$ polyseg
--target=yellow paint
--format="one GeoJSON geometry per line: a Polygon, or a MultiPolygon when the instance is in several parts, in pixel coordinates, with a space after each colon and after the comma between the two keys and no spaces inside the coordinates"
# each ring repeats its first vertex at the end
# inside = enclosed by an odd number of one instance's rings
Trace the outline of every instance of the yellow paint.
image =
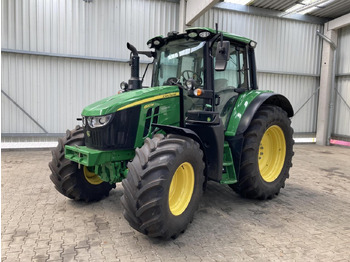
{"type": "Polygon", "coordinates": [[[98,175],[92,172],[90,172],[86,166],[84,166],[83,171],[85,178],[87,181],[88,182],[93,185],[98,185],[102,183],[103,182],[98,175]]]}
{"type": "Polygon", "coordinates": [[[273,125],[266,130],[261,140],[259,150],[258,160],[259,170],[262,177],[266,182],[272,182],[276,180],[280,174],[284,165],[285,158],[286,152],[286,143],[283,131],[279,126],[273,125]]]}
{"type": "Polygon", "coordinates": [[[191,200],[194,188],[195,177],[194,176],[194,170],[191,164],[187,162],[183,162],[177,169],[174,174],[170,185],[169,192],[169,208],[172,214],[175,216],[181,215],[186,209],[191,200]]]}
{"type": "Polygon", "coordinates": [[[150,102],[157,100],[179,96],[179,92],[175,92],[171,93],[160,95],[145,99],[140,100],[127,105],[120,108],[116,111],[119,111],[142,104],[150,102]]]}
{"type": "Polygon", "coordinates": [[[144,109],[146,109],[154,106],[154,103],[150,103],[152,104],[148,104],[144,106],[144,109]]]}

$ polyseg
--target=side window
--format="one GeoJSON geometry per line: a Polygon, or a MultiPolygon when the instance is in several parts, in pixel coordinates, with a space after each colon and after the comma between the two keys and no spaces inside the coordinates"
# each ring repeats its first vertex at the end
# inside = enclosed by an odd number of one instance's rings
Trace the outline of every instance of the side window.
{"type": "Polygon", "coordinates": [[[165,54],[166,53],[162,52],[160,60],[161,61],[161,65],[159,67],[159,72],[158,81],[157,85],[164,85],[170,75],[175,77],[177,76],[178,62],[178,58],[172,59],[173,60],[166,59],[165,54]]]}
{"type": "MultiPolygon", "coordinates": [[[[214,81],[215,91],[218,92],[224,89],[230,89],[242,87],[247,87],[246,59],[246,54],[244,48],[239,48],[232,45],[230,47],[230,57],[226,67],[226,71],[214,71],[214,81]]],[[[215,57],[214,60],[215,63],[215,57]]]]}
{"type": "MultiPolygon", "coordinates": [[[[236,88],[246,88],[247,86],[248,76],[247,78],[248,73],[246,63],[247,65],[247,59],[245,49],[240,47],[237,47],[231,44],[230,47],[230,56],[225,71],[214,71],[214,86],[216,98],[217,103],[219,103],[216,107],[216,111],[219,112],[223,122],[226,125],[227,116],[231,114],[231,109],[232,109],[235,98],[238,94],[233,90],[236,88]]],[[[213,54],[215,54],[216,49],[214,44],[213,54]]],[[[215,64],[215,57],[214,62],[215,64]]]]}

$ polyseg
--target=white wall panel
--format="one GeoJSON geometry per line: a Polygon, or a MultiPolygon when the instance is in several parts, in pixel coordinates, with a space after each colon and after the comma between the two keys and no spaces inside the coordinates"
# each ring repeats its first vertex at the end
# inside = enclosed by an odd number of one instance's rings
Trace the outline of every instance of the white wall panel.
{"type": "MultiPolygon", "coordinates": [[[[147,49],[146,43],[149,38],[172,31],[177,29],[178,3],[155,0],[106,0],[87,3],[81,0],[2,0],[1,4],[2,10],[2,48],[18,50],[49,53],[53,55],[75,55],[80,56],[113,59],[128,59],[130,51],[125,47],[128,41],[134,45],[140,50],[147,49]]],[[[130,69],[127,63],[30,55],[17,54],[2,52],[2,90],[50,133],[61,133],[77,124],[76,120],[85,106],[102,98],[115,94],[119,89],[120,82],[129,80],[130,74],[130,69]]],[[[2,93],[2,133],[44,133],[39,127],[2,93]]],[[[149,73],[146,78],[145,85],[149,85],[151,77],[149,73]]],[[[145,65],[141,65],[140,73],[144,72],[145,65]]]]}
{"type": "Polygon", "coordinates": [[[129,41],[139,49],[148,49],[146,43],[151,37],[169,32],[177,29],[178,3],[156,0],[95,0],[89,3],[79,0],[2,0],[2,48],[41,52],[89,56],[128,59],[129,53],[126,48],[126,42],[129,41]]]}
{"type": "Polygon", "coordinates": [[[291,103],[296,114],[292,119],[292,126],[295,133],[304,133],[306,132],[311,133],[316,131],[316,110],[318,94],[316,91],[318,85],[316,77],[284,75],[274,74],[258,73],[258,81],[259,89],[266,90],[271,90],[287,97],[291,103]],[[304,104],[311,96],[311,98],[304,106],[304,104]]]}
{"type": "Polygon", "coordinates": [[[337,70],[338,74],[343,75],[338,77],[337,76],[336,87],[339,93],[340,94],[336,93],[335,110],[335,114],[333,134],[350,137],[350,78],[350,25],[339,30],[338,35],[338,57],[337,70]]]}
{"type": "MultiPolygon", "coordinates": [[[[42,56],[2,53],[2,90],[9,96],[41,125],[50,133],[64,133],[67,128],[72,128],[78,123],[75,119],[80,116],[82,109],[88,105],[103,98],[116,94],[119,89],[120,82],[124,80],[127,81],[130,76],[130,69],[128,63],[123,63],[78,59],[62,58],[42,56]]],[[[2,133],[44,133],[41,129],[2,93],[2,133]]],[[[148,78],[145,81],[145,85],[149,85],[150,81],[151,70],[149,70],[148,78]]],[[[145,65],[142,65],[140,72],[144,71],[145,65]]]]}
{"type": "Polygon", "coordinates": [[[339,74],[350,74],[350,25],[339,30],[338,35],[338,47],[337,52],[338,50],[338,55],[337,59],[338,61],[337,70],[339,74]]]}
{"type": "Polygon", "coordinates": [[[350,76],[345,76],[347,77],[339,77],[337,81],[337,89],[339,93],[340,94],[336,94],[335,118],[334,124],[334,128],[333,133],[337,135],[345,136],[350,137],[350,107],[349,109],[350,103],[350,76]],[[340,98],[342,97],[343,99],[340,98]]]}
{"type": "Polygon", "coordinates": [[[316,30],[323,28],[319,25],[284,19],[267,17],[245,14],[227,10],[217,9],[211,9],[204,14],[195,24],[197,26],[206,26],[214,28],[217,21],[220,30],[226,31],[231,33],[248,37],[257,42],[256,52],[257,68],[259,70],[281,72],[287,72],[301,74],[318,74],[319,68],[319,57],[320,39],[316,35],[316,30]]]}

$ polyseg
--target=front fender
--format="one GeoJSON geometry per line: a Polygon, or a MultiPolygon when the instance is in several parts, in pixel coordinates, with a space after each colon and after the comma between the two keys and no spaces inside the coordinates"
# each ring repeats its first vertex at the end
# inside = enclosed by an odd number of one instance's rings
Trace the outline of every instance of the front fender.
{"type": "Polygon", "coordinates": [[[254,90],[249,92],[244,96],[244,93],[238,100],[233,111],[229,122],[228,127],[225,133],[226,136],[234,136],[243,134],[249,126],[257,110],[264,104],[275,105],[280,107],[287,112],[288,117],[293,117],[294,113],[292,106],[288,99],[285,96],[267,91],[268,92],[254,90]]]}

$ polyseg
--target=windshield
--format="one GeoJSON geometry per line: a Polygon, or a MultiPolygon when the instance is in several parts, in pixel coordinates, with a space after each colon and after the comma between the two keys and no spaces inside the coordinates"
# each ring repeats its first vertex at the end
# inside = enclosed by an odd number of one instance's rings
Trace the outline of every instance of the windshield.
{"type": "Polygon", "coordinates": [[[157,58],[155,61],[153,75],[153,82],[152,86],[158,86],[167,85],[178,82],[182,84],[189,79],[195,79],[200,85],[204,85],[204,74],[203,47],[206,42],[200,42],[189,39],[179,39],[171,42],[157,50],[157,58]]]}

